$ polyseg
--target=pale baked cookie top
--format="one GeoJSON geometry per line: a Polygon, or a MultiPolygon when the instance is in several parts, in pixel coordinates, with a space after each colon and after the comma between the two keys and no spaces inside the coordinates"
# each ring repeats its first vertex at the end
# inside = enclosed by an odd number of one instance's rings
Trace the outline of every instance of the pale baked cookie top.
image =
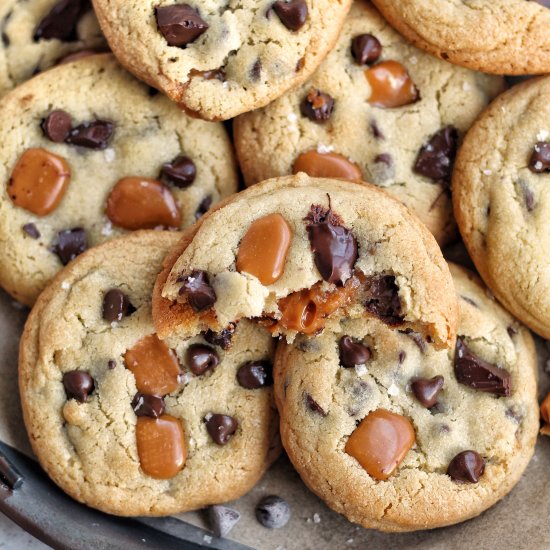
{"type": "Polygon", "coordinates": [[[391,24],[416,45],[446,60],[478,70],[499,74],[533,74],[550,72],[550,3],[546,0],[440,0],[436,2],[429,0],[373,0],[391,24]]]}
{"type": "Polygon", "coordinates": [[[456,328],[456,300],[447,266],[432,235],[404,206],[373,186],[337,180],[311,178],[303,173],[264,182],[238,194],[203,218],[203,222],[193,227],[165,261],[165,268],[157,283],[153,306],[155,325],[162,338],[169,334],[187,337],[207,328],[218,330],[241,318],[252,318],[270,328],[274,335],[283,334],[291,340],[299,332],[315,335],[342,316],[375,315],[391,325],[414,329],[439,348],[452,344],[456,328]]]}
{"type": "Polygon", "coordinates": [[[458,155],[453,181],[455,214],[464,240],[479,272],[500,301],[525,324],[546,338],[550,338],[550,273],[548,269],[550,243],[548,239],[550,208],[548,189],[550,182],[550,77],[543,77],[516,86],[498,98],[480,118],[469,132],[458,155]]]}
{"type": "Polygon", "coordinates": [[[281,342],[277,352],[275,368],[275,394],[281,417],[281,433],[284,446],[305,483],[333,509],[365,527],[389,531],[406,531],[444,526],[474,517],[503,497],[518,481],[533,453],[539,423],[536,390],[536,356],[532,335],[490,297],[478,277],[462,268],[450,266],[460,301],[457,350],[437,351],[421,342],[415,335],[391,329],[374,319],[342,320],[336,331],[325,333],[315,340],[298,337],[292,346],[281,342]]]}
{"type": "Polygon", "coordinates": [[[351,0],[240,0],[175,2],[171,0],[93,0],[100,23],[112,49],[123,64],[133,73],[201,117],[213,120],[228,119],[238,114],[263,106],[309,77],[332,47],[351,4],[351,0]]]}
{"type": "Polygon", "coordinates": [[[87,52],[106,49],[106,43],[88,0],[2,0],[0,7],[0,96],[22,82],[42,71],[67,59],[78,52],[87,52]]]}
{"type": "Polygon", "coordinates": [[[335,48],[306,83],[262,109],[237,117],[234,128],[236,148],[246,183],[251,185],[265,179],[303,170],[313,175],[359,178],[382,187],[414,211],[428,227],[442,246],[456,234],[449,187],[454,159],[459,140],[480,112],[503,87],[503,78],[484,75],[443,62],[409,44],[394,31],[369,3],[357,0],[349,13],[335,48]]]}
{"type": "Polygon", "coordinates": [[[0,196],[0,284],[17,299],[30,305],[51,277],[65,264],[85,249],[131,229],[151,229],[155,227],[181,228],[190,225],[214,203],[237,190],[237,175],[232,147],[224,127],[188,117],[172,102],[132,77],[108,54],[89,57],[51,69],[18,87],[0,101],[2,116],[0,123],[0,182],[2,189],[0,196]]]}
{"type": "Polygon", "coordinates": [[[161,343],[153,332],[150,295],[164,255],[178,241],[179,234],[148,231],[121,237],[86,252],[61,273],[41,296],[30,315],[21,341],[20,388],[25,421],[33,449],[47,473],[68,494],[87,505],[118,515],[166,515],[238,498],[253,486],[278,453],[277,416],[272,396],[270,363],[274,344],[269,332],[244,320],[231,336],[201,335],[187,341],[161,343]]]}

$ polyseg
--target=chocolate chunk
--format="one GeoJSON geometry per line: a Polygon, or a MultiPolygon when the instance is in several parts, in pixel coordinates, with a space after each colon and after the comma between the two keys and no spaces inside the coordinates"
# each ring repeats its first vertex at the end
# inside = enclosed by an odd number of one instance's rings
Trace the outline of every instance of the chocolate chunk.
{"type": "Polygon", "coordinates": [[[137,416],[145,416],[153,418],[159,418],[165,411],[165,403],[163,397],[154,395],[149,395],[138,392],[134,397],[131,404],[132,408],[137,416]]]}
{"type": "Polygon", "coordinates": [[[414,165],[414,172],[440,183],[450,185],[451,178],[453,167],[458,145],[458,131],[452,126],[448,126],[436,132],[429,140],[428,143],[421,148],[414,165]]]}
{"type": "Polygon", "coordinates": [[[159,30],[165,38],[170,46],[184,47],[193,42],[207,30],[209,26],[200,16],[196,10],[188,4],[177,4],[167,6],[157,7],[155,10],[156,19],[159,30]]]}
{"type": "Polygon", "coordinates": [[[404,319],[399,293],[399,289],[395,281],[395,277],[390,275],[373,277],[366,281],[366,290],[368,297],[365,303],[365,309],[389,325],[398,325],[402,323],[404,319]]]}
{"type": "Polygon", "coordinates": [[[237,380],[242,387],[248,389],[257,389],[273,385],[272,370],[272,364],[268,361],[261,360],[259,361],[250,361],[240,367],[237,372],[237,380]]]}
{"type": "Polygon", "coordinates": [[[207,330],[204,334],[204,337],[208,343],[221,347],[224,351],[230,349],[232,343],[232,339],[237,326],[236,323],[230,323],[227,327],[223,329],[219,332],[215,332],[211,330],[207,330]]]}
{"type": "Polygon", "coordinates": [[[262,63],[260,58],[256,59],[256,60],[251,68],[249,73],[251,81],[256,82],[260,80],[262,68],[262,63]]]}
{"type": "Polygon", "coordinates": [[[85,231],[81,228],[74,228],[71,229],[60,231],[57,236],[56,242],[52,245],[51,250],[53,252],[59,257],[63,265],[66,265],[86,250],[88,245],[85,231]]]}
{"type": "Polygon", "coordinates": [[[210,285],[208,275],[205,271],[196,270],[189,275],[180,277],[177,281],[182,283],[179,293],[181,295],[186,295],[189,304],[196,313],[200,312],[213,306],[216,300],[216,295],[214,290],[210,285]]]}
{"type": "Polygon", "coordinates": [[[472,352],[464,342],[462,338],[457,338],[454,368],[455,374],[458,382],[477,390],[494,394],[498,396],[502,396],[507,397],[511,395],[511,376],[509,372],[502,368],[491,364],[477,356],[472,352]]]}
{"type": "Polygon", "coordinates": [[[329,95],[317,89],[312,89],[303,100],[300,106],[301,114],[314,122],[325,122],[331,117],[334,107],[334,99],[329,95]]]}
{"type": "Polygon", "coordinates": [[[299,30],[306,22],[308,15],[308,7],[305,0],[280,0],[275,2],[272,6],[273,9],[285,27],[286,27],[290,30],[295,31],[299,30]]]}
{"type": "Polygon", "coordinates": [[[537,174],[545,172],[550,172],[550,142],[539,141],[535,145],[529,161],[529,166],[530,171],[537,174]]]}
{"type": "Polygon", "coordinates": [[[114,126],[112,122],[103,120],[94,120],[96,121],[85,122],[74,128],[70,132],[65,142],[69,144],[95,150],[103,150],[107,147],[114,131],[114,126]]]}
{"type": "Polygon", "coordinates": [[[354,341],[351,337],[346,335],[341,338],[339,342],[339,356],[341,365],[345,368],[352,368],[358,365],[364,365],[371,357],[371,352],[369,348],[362,343],[354,341]]]}
{"type": "Polygon", "coordinates": [[[287,524],[290,518],[291,514],[290,508],[287,501],[275,495],[270,495],[261,500],[256,507],[255,512],[256,517],[260,524],[270,529],[281,528],[287,524]]]}
{"type": "Polygon", "coordinates": [[[326,210],[321,205],[312,205],[309,213],[306,217],[308,235],[316,266],[325,281],[342,285],[351,275],[358,256],[357,242],[351,231],[343,227],[341,218],[330,210],[326,210]]]}
{"type": "Polygon", "coordinates": [[[240,519],[240,513],[234,509],[221,505],[210,506],[208,515],[210,527],[216,537],[226,537],[232,529],[240,519]]]}
{"type": "Polygon", "coordinates": [[[53,142],[58,143],[63,143],[68,136],[72,126],[72,120],[70,115],[66,112],[62,110],[54,110],[48,114],[48,116],[42,121],[41,126],[44,135],[53,142]]]}
{"type": "Polygon", "coordinates": [[[477,452],[469,450],[460,453],[453,458],[448,467],[447,474],[455,481],[462,483],[466,482],[473,483],[477,483],[483,474],[485,469],[485,461],[477,452]]]}
{"type": "Polygon", "coordinates": [[[434,407],[438,402],[438,395],[442,389],[444,384],[444,376],[439,375],[430,379],[420,378],[412,381],[411,388],[415,396],[421,404],[427,408],[434,407]]]}
{"type": "Polygon", "coordinates": [[[41,235],[39,231],[34,223],[28,223],[24,225],[23,224],[22,228],[25,233],[31,237],[31,238],[36,239],[40,238],[41,235]]]}
{"type": "Polygon", "coordinates": [[[370,34],[363,34],[357,36],[352,39],[352,54],[356,62],[360,65],[369,65],[375,62],[380,58],[382,51],[382,46],[377,38],[370,34]]]}
{"type": "Polygon", "coordinates": [[[207,430],[215,443],[222,446],[227,444],[235,433],[238,427],[238,422],[231,416],[220,414],[210,414],[205,417],[207,430]]]}
{"type": "Polygon", "coordinates": [[[130,302],[128,297],[119,289],[112,289],[104,294],[102,313],[103,319],[110,323],[113,322],[121,321],[123,317],[129,315],[135,311],[135,309],[130,302]]]}
{"type": "Polygon", "coordinates": [[[324,410],[313,398],[310,394],[306,394],[305,397],[307,407],[313,412],[320,414],[323,418],[327,416],[327,414],[324,410]]]}
{"type": "Polygon", "coordinates": [[[219,357],[214,348],[201,344],[193,344],[186,350],[186,364],[193,374],[198,376],[203,374],[208,370],[214,369],[219,363],[219,357]]]}
{"type": "Polygon", "coordinates": [[[195,180],[197,171],[194,163],[188,156],[180,155],[170,162],[163,165],[161,170],[160,177],[161,181],[166,184],[172,184],[179,188],[188,188],[195,180]]]}
{"type": "Polygon", "coordinates": [[[197,209],[195,213],[195,219],[197,220],[201,218],[210,208],[212,205],[213,200],[211,196],[207,196],[202,200],[197,209]]]}
{"type": "Polygon", "coordinates": [[[33,38],[35,42],[42,39],[56,39],[67,42],[77,40],[77,26],[79,19],[84,12],[90,8],[88,0],[60,0],[55,4],[44,18],[40,22],[35,30],[33,38]]]}
{"type": "Polygon", "coordinates": [[[67,397],[69,398],[73,398],[82,403],[86,402],[88,397],[94,389],[94,379],[86,372],[75,370],[65,373],[63,376],[63,383],[67,397]]]}

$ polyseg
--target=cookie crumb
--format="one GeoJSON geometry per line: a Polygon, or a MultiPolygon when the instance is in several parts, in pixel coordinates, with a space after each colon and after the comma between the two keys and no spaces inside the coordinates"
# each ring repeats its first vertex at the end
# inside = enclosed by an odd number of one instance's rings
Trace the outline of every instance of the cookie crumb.
{"type": "Polygon", "coordinates": [[[319,514],[318,513],[314,513],[313,518],[313,523],[315,523],[317,524],[321,522],[321,519],[319,514]]]}
{"type": "Polygon", "coordinates": [[[204,542],[207,544],[211,544],[213,539],[212,536],[208,535],[204,535],[203,538],[204,542]]]}
{"type": "Polygon", "coordinates": [[[113,162],[115,160],[116,156],[115,150],[111,148],[106,148],[103,153],[104,155],[105,161],[109,163],[113,162]]]}

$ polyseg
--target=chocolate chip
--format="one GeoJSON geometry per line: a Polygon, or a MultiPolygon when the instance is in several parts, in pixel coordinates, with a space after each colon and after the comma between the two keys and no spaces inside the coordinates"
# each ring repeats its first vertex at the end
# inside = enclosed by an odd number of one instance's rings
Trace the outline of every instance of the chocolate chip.
{"type": "Polygon", "coordinates": [[[200,312],[213,306],[216,300],[216,295],[214,289],[210,286],[209,281],[208,274],[203,271],[196,270],[189,275],[180,277],[177,281],[183,283],[178,294],[186,296],[189,304],[196,313],[200,312]]]}
{"type": "Polygon", "coordinates": [[[320,414],[323,418],[327,416],[327,414],[324,410],[313,398],[310,394],[305,394],[305,398],[307,407],[313,412],[320,414]]]}
{"type": "Polygon", "coordinates": [[[95,150],[103,150],[107,147],[114,131],[114,126],[112,122],[103,120],[96,120],[83,123],[71,130],[65,142],[69,144],[95,150]]]}
{"type": "Polygon", "coordinates": [[[82,403],[86,402],[88,397],[94,389],[94,379],[86,372],[75,370],[65,373],[63,376],[63,383],[67,397],[69,398],[73,398],[82,403]]]}
{"type": "Polygon", "coordinates": [[[468,347],[461,338],[457,338],[454,368],[455,374],[458,382],[477,390],[494,394],[498,396],[502,396],[507,397],[511,395],[511,376],[509,372],[502,368],[491,364],[474,354],[468,347]]]}
{"type": "Polygon", "coordinates": [[[103,319],[110,323],[113,322],[121,321],[123,317],[129,315],[135,311],[135,309],[130,302],[128,297],[119,289],[112,289],[104,294],[102,313],[103,319]]]}
{"type": "Polygon", "coordinates": [[[334,99],[329,95],[317,89],[312,89],[302,101],[300,107],[301,114],[314,122],[325,122],[331,117],[334,107],[334,99]]]}
{"type": "Polygon", "coordinates": [[[64,266],[66,265],[87,249],[87,237],[83,228],[75,228],[61,231],[57,234],[57,238],[51,249],[59,258],[64,266]]]}
{"type": "Polygon", "coordinates": [[[68,136],[72,126],[72,120],[70,115],[66,112],[62,110],[54,110],[48,114],[48,116],[42,121],[41,126],[44,135],[53,142],[58,143],[63,143],[68,136]]]}
{"type": "Polygon", "coordinates": [[[260,524],[270,529],[281,528],[287,524],[291,515],[290,507],[286,501],[280,497],[274,495],[270,495],[261,500],[256,507],[255,512],[256,517],[260,524]]]}
{"type": "Polygon", "coordinates": [[[273,385],[272,370],[272,364],[268,361],[250,361],[239,368],[237,372],[237,380],[242,387],[248,389],[257,389],[273,385]]]}
{"type": "Polygon", "coordinates": [[[398,331],[403,334],[404,334],[410,338],[415,343],[422,353],[425,353],[427,349],[427,345],[424,339],[421,334],[415,332],[411,329],[407,329],[403,331],[398,331]]]}
{"type": "Polygon", "coordinates": [[[447,473],[453,480],[461,483],[466,482],[473,483],[477,483],[483,474],[485,469],[485,461],[477,452],[469,450],[460,453],[453,458],[448,467],[447,473]]]}
{"type": "Polygon", "coordinates": [[[539,141],[535,145],[529,161],[529,166],[530,171],[537,174],[545,172],[550,172],[550,142],[539,141]]]}
{"type": "Polygon", "coordinates": [[[221,347],[224,350],[229,350],[232,344],[232,339],[237,326],[236,323],[230,323],[227,327],[223,329],[219,332],[215,332],[211,330],[207,330],[204,334],[204,337],[208,343],[221,347]]]}
{"type": "Polygon", "coordinates": [[[186,364],[193,374],[198,376],[203,374],[208,370],[214,369],[219,363],[219,357],[214,348],[201,344],[193,344],[186,350],[186,364]]]}
{"type": "Polygon", "coordinates": [[[442,389],[444,384],[444,376],[439,375],[430,379],[422,378],[417,379],[411,382],[411,389],[415,396],[421,404],[427,408],[434,407],[438,402],[438,395],[442,389]]]}
{"type": "Polygon", "coordinates": [[[195,180],[197,171],[194,163],[188,156],[180,155],[170,162],[163,165],[161,170],[160,177],[161,181],[166,184],[172,184],[179,188],[188,188],[195,180]]]}
{"type": "Polygon", "coordinates": [[[149,395],[138,392],[134,397],[131,404],[132,408],[137,416],[145,416],[153,418],[159,418],[165,411],[165,403],[163,397],[154,395],[149,395]]]}
{"type": "Polygon", "coordinates": [[[116,367],[116,361],[112,359],[110,360],[109,360],[107,365],[109,370],[114,370],[116,367]]]}
{"type": "Polygon", "coordinates": [[[327,210],[319,205],[312,205],[309,213],[306,217],[308,235],[316,266],[325,281],[342,285],[351,275],[358,256],[357,242],[351,231],[342,226],[342,220],[331,209],[327,210]]]}
{"type": "Polygon", "coordinates": [[[60,0],[55,4],[44,18],[40,22],[35,30],[33,38],[35,42],[42,39],[57,39],[63,41],[73,41],[77,39],[77,24],[81,15],[90,8],[88,0],[60,0]]]}
{"type": "Polygon", "coordinates": [[[238,427],[238,422],[231,416],[219,414],[211,414],[206,416],[205,418],[207,430],[215,443],[219,445],[226,445],[235,433],[238,427]]]}
{"type": "Polygon", "coordinates": [[[341,365],[345,368],[352,368],[358,365],[364,365],[371,357],[371,352],[369,348],[361,343],[354,341],[351,337],[346,335],[341,338],[339,342],[339,356],[341,365]]]}
{"type": "Polygon", "coordinates": [[[382,51],[382,46],[377,38],[370,34],[362,34],[353,38],[352,43],[352,54],[356,62],[360,65],[365,65],[374,63],[380,58],[382,51]]]}
{"type": "Polygon", "coordinates": [[[414,172],[433,180],[433,181],[449,185],[451,180],[451,176],[458,145],[458,131],[452,126],[448,126],[436,132],[429,140],[428,143],[421,148],[414,165],[414,172]]]}
{"type": "Polygon", "coordinates": [[[240,513],[234,509],[221,505],[210,506],[208,515],[210,527],[216,537],[225,537],[232,529],[240,519],[240,513]]]}
{"type": "Polygon", "coordinates": [[[286,27],[290,30],[295,31],[299,30],[306,22],[308,15],[308,7],[305,0],[282,0],[274,2],[272,6],[273,9],[285,27],[286,27]]]}
{"type": "Polygon", "coordinates": [[[512,326],[508,326],[507,328],[507,332],[510,337],[511,338],[512,338],[518,334],[518,330],[517,328],[512,326]]]}
{"type": "Polygon", "coordinates": [[[367,280],[365,287],[368,298],[365,303],[365,309],[389,325],[398,325],[402,323],[404,319],[399,293],[399,289],[395,281],[395,277],[390,275],[374,277],[367,280]]]}
{"type": "Polygon", "coordinates": [[[262,64],[261,59],[258,58],[254,63],[249,72],[251,81],[256,82],[260,80],[262,68],[262,64]]]}
{"type": "Polygon", "coordinates": [[[192,43],[208,29],[209,25],[201,18],[196,9],[187,4],[177,4],[167,6],[157,7],[155,10],[156,19],[159,30],[170,46],[184,47],[188,44],[192,43]]]}
{"type": "Polygon", "coordinates": [[[533,192],[528,183],[524,180],[520,178],[516,183],[519,188],[519,192],[520,192],[528,212],[532,212],[535,207],[535,197],[533,192]]]}
{"type": "Polygon", "coordinates": [[[402,351],[399,352],[398,357],[398,361],[400,365],[402,365],[406,358],[406,352],[402,350],[402,351]]]}
{"type": "Polygon", "coordinates": [[[211,196],[207,196],[202,200],[197,209],[195,213],[195,218],[197,221],[201,217],[209,210],[212,205],[213,200],[211,196]]]}
{"type": "Polygon", "coordinates": [[[380,129],[376,121],[377,120],[372,119],[369,123],[369,126],[372,133],[375,138],[382,140],[386,138],[380,129]]]}
{"type": "Polygon", "coordinates": [[[24,225],[23,224],[22,228],[25,233],[31,237],[31,238],[36,239],[40,238],[41,235],[39,231],[34,223],[28,223],[24,225]]]}

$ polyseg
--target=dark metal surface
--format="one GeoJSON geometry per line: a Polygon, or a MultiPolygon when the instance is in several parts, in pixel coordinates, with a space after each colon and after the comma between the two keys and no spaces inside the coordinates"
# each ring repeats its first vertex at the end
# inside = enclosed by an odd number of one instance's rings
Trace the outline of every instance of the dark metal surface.
{"type": "Polygon", "coordinates": [[[138,550],[149,549],[176,550],[191,550],[207,548],[219,550],[248,550],[245,546],[227,540],[214,538],[211,533],[173,518],[144,518],[128,519],[107,515],[75,502],[50,481],[37,463],[8,446],[0,442],[0,511],[34,536],[54,548],[61,550],[138,550]]]}

